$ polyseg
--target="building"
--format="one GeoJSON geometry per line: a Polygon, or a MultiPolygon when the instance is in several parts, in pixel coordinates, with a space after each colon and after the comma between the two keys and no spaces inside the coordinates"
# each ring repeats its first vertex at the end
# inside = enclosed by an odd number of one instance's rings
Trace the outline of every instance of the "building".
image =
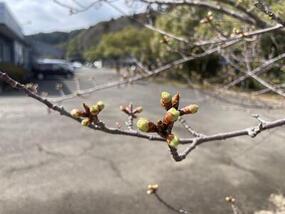
{"type": "Polygon", "coordinates": [[[0,63],[9,63],[25,67],[25,68],[29,68],[30,64],[30,50],[29,46],[25,40],[25,37],[23,33],[21,28],[13,16],[6,4],[0,2],[0,63]]]}

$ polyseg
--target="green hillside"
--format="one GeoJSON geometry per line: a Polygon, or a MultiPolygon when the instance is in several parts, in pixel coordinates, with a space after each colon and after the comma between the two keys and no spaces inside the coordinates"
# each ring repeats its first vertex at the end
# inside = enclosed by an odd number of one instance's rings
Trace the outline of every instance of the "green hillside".
{"type": "MultiPolygon", "coordinates": [[[[43,33],[27,36],[28,40],[38,41],[64,50],[66,58],[79,60],[83,59],[84,52],[98,44],[103,34],[105,34],[119,31],[127,27],[132,26],[140,28],[141,27],[139,24],[128,17],[121,17],[117,19],[112,19],[109,21],[101,22],[87,29],[76,30],[69,32],[61,32],[43,33]]],[[[134,18],[143,22],[145,18],[145,14],[137,14],[134,18]]]]}

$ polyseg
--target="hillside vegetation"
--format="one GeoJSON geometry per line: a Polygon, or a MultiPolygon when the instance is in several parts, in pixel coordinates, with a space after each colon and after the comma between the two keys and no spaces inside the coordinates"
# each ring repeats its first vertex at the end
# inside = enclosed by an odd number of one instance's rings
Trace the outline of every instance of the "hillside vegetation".
{"type": "MultiPolygon", "coordinates": [[[[119,60],[123,58],[134,57],[150,67],[155,67],[186,56],[200,54],[204,52],[204,47],[192,45],[192,41],[202,40],[206,41],[215,37],[219,38],[224,37],[226,38],[256,29],[256,27],[228,15],[213,11],[208,11],[198,7],[181,6],[165,8],[159,15],[155,15],[154,26],[157,28],[186,39],[190,42],[186,44],[169,37],[163,36],[159,33],[142,28],[134,19],[142,22],[147,23],[145,14],[136,15],[135,17],[123,17],[100,23],[88,29],[81,30],[65,33],[40,34],[32,36],[35,39],[52,45],[64,49],[65,57],[69,59],[92,61],[98,59],[106,59],[119,60]],[[211,22],[202,22],[208,18],[211,17],[211,22]]],[[[218,53],[180,65],[167,74],[168,77],[176,79],[192,79],[190,81],[205,84],[226,84],[243,75],[242,71],[247,69],[242,62],[236,69],[222,54],[232,56],[225,52],[221,54],[218,53]]],[[[252,68],[259,66],[261,62],[277,56],[285,51],[285,35],[284,31],[277,31],[277,32],[265,34],[258,40],[254,43],[246,42],[243,44],[235,45],[232,49],[235,57],[233,62],[236,64],[244,60],[243,50],[251,45],[255,45],[250,47],[254,52],[248,52],[250,60],[249,64],[252,68]]],[[[283,84],[285,79],[285,70],[283,65],[277,65],[260,76],[272,84],[283,84]]],[[[250,89],[257,89],[262,88],[261,84],[251,79],[241,82],[243,88],[250,89]]],[[[277,1],[271,6],[282,17],[284,17],[285,5],[284,1],[277,1]]],[[[241,5],[246,8],[250,6],[250,1],[244,0],[241,5]]],[[[257,11],[256,13],[261,17],[265,15],[257,11]]]]}
{"type": "MultiPolygon", "coordinates": [[[[119,31],[127,27],[132,26],[136,28],[141,28],[141,25],[137,24],[136,22],[132,20],[127,17],[121,17],[117,19],[112,19],[109,21],[101,22],[87,29],[76,30],[68,33],[66,32],[38,33],[40,34],[31,35],[26,38],[31,41],[36,41],[48,44],[54,47],[60,48],[64,50],[66,58],[72,59],[83,60],[84,53],[92,47],[96,46],[100,41],[103,35],[119,31]]],[[[145,14],[139,14],[134,16],[134,18],[141,21],[145,21],[145,14]]]]}

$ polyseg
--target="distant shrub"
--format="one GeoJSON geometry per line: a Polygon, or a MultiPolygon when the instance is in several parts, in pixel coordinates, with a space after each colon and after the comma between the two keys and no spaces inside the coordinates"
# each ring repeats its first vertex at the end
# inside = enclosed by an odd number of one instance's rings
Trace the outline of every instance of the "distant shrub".
{"type": "Polygon", "coordinates": [[[31,72],[21,66],[16,65],[9,63],[0,63],[0,69],[1,71],[6,73],[11,77],[16,80],[20,82],[24,82],[31,76],[31,72]]]}
{"type": "MultiPolygon", "coordinates": [[[[18,81],[22,83],[28,82],[27,81],[32,75],[30,71],[26,69],[21,66],[16,65],[9,63],[0,63],[0,71],[1,71],[8,74],[9,76],[18,81]]],[[[7,84],[0,82],[0,92],[6,88],[7,84]]]]}

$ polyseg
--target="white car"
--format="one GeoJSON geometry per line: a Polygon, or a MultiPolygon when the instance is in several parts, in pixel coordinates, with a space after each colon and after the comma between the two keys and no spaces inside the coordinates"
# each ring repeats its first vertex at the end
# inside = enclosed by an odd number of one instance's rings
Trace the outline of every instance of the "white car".
{"type": "Polygon", "coordinates": [[[72,65],[74,68],[74,69],[78,69],[82,67],[83,66],[82,63],[78,62],[73,62],[72,65]]]}

